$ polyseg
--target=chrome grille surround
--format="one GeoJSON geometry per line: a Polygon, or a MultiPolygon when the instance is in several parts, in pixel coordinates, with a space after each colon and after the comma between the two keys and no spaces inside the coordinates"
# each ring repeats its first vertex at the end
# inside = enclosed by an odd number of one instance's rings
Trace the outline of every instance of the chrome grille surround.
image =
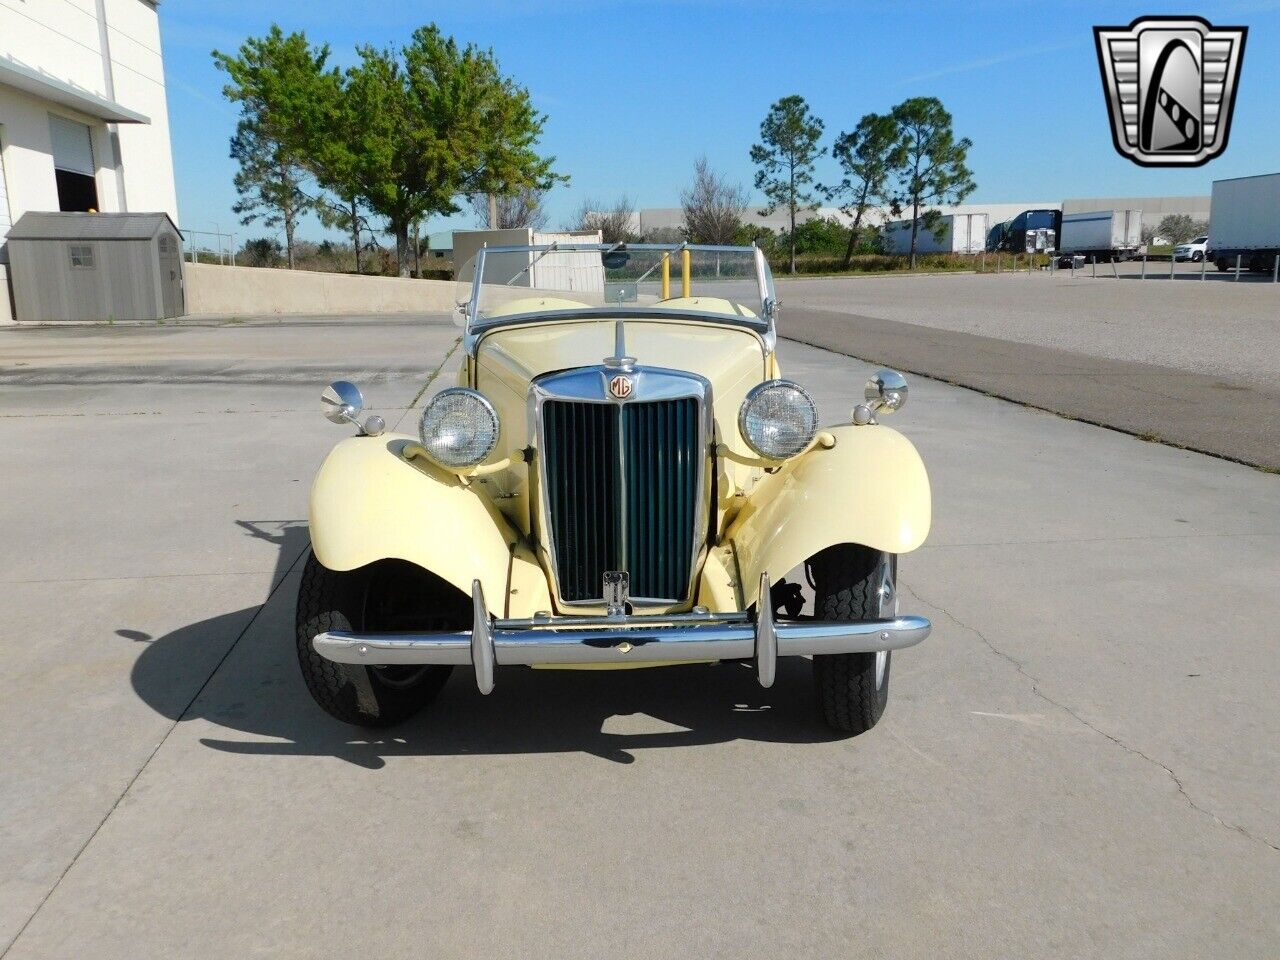
{"type": "MultiPolygon", "coordinates": [[[[622,401],[610,394],[609,381],[619,374],[619,367],[600,365],[544,375],[532,381],[528,397],[529,433],[536,445],[536,508],[534,515],[537,542],[547,565],[553,599],[557,607],[604,607],[603,582],[597,585],[598,594],[586,599],[565,600],[561,587],[562,575],[553,534],[548,477],[545,405],[549,401],[604,405],[616,408],[618,423],[622,422],[622,406],[667,400],[692,399],[698,402],[696,447],[702,458],[697,470],[688,583],[682,596],[666,597],[631,596],[633,608],[676,607],[693,603],[699,562],[707,541],[712,464],[710,445],[714,432],[711,383],[705,378],[682,371],[638,365],[626,369],[634,389],[622,401]]],[[[627,555],[628,526],[625,457],[625,442],[619,427],[617,448],[620,480],[617,498],[611,506],[617,513],[622,557],[627,555]]]]}

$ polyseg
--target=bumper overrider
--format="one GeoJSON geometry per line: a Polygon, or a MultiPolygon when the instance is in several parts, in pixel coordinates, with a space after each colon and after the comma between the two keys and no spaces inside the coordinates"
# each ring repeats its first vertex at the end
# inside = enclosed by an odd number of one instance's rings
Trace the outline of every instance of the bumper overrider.
{"type": "MultiPolygon", "coordinates": [[[[770,602],[759,603],[755,617],[744,611],[725,613],[694,612],[661,616],[543,616],[517,620],[491,619],[478,579],[472,586],[473,624],[471,632],[368,634],[335,631],[317,634],[312,642],[318,654],[336,663],[371,666],[435,664],[473,666],[479,691],[487,695],[494,687],[495,665],[574,664],[622,663],[628,660],[651,662],[683,662],[754,659],[758,680],[764,688],[773,685],[778,657],[888,651],[916,645],[927,637],[932,627],[927,619],[915,616],[848,622],[810,620],[775,622],[770,602]]],[[[771,597],[768,576],[763,575],[759,597],[771,597]]]]}

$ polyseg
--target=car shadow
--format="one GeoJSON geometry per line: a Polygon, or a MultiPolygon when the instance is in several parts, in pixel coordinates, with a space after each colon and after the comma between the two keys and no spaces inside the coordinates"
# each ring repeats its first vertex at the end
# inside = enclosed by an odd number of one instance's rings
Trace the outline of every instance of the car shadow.
{"type": "Polygon", "coordinates": [[[356,728],[332,719],[311,700],[298,669],[294,644],[294,608],[299,570],[309,542],[305,525],[240,522],[247,534],[272,544],[279,552],[273,591],[266,603],[195,622],[156,638],[126,627],[116,633],[146,646],[132,668],[131,682],[140,699],[174,721],[206,720],[238,736],[203,736],[201,742],[212,749],[246,755],[336,757],[369,769],[380,769],[390,757],[480,754],[484,755],[579,752],[622,764],[635,762],[638,751],[707,745],[740,740],[786,743],[821,743],[843,738],[825,727],[816,711],[810,662],[801,658],[782,658],[773,688],[761,689],[749,664],[732,662],[617,671],[562,671],[500,666],[493,694],[481,696],[468,667],[457,667],[437,700],[419,715],[390,729],[356,728]],[[192,664],[208,663],[207,679],[193,691],[192,664]]]}

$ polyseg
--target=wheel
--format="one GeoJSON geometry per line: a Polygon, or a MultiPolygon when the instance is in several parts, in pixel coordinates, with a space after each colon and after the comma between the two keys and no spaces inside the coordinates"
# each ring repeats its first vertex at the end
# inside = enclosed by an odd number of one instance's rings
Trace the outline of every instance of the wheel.
{"type": "MultiPolygon", "coordinates": [[[[892,584],[896,573],[896,557],[860,545],[844,544],[828,548],[810,559],[808,565],[815,596],[814,614],[818,620],[858,621],[892,615],[896,610],[896,599],[889,599],[889,609],[881,613],[882,589],[888,584],[887,597],[897,597],[892,584]]],[[[883,714],[888,701],[891,653],[886,651],[813,656],[813,666],[818,706],[827,724],[838,731],[859,734],[873,728],[883,714]]]]}
{"type": "Polygon", "coordinates": [[[1190,258],[1192,262],[1197,263],[1203,261],[1204,257],[1203,252],[1199,251],[1193,251],[1190,258]]]}
{"type": "Polygon", "coordinates": [[[1219,272],[1226,272],[1229,267],[1227,260],[1222,257],[1218,257],[1215,261],[1215,266],[1219,272]]]}
{"type": "Polygon", "coordinates": [[[349,724],[371,727],[388,727],[409,718],[435,699],[453,668],[447,665],[367,666],[338,664],[321,657],[312,647],[312,637],[324,631],[382,632],[467,629],[470,622],[470,602],[460,591],[424,570],[402,560],[385,560],[350,572],[329,571],[309,554],[300,585],[296,617],[296,646],[302,674],[313,699],[330,715],[349,724]]]}

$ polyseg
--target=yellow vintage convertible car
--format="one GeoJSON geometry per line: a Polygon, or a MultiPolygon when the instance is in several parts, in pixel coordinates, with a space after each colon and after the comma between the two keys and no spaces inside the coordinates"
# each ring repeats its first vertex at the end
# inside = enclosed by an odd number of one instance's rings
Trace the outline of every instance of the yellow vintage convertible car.
{"type": "Polygon", "coordinates": [[[907,438],[876,421],[904,404],[908,387],[899,373],[880,371],[845,423],[820,427],[815,402],[801,385],[783,378],[776,354],[778,302],[766,260],[756,247],[567,244],[485,248],[463,269],[459,313],[464,358],[457,383],[426,403],[417,436],[388,434],[378,416],[360,421],[361,392],[349,382],[333,383],[322,395],[327,417],[360,428],[330,452],[313,484],[310,508],[311,547],[297,606],[297,645],[303,676],[316,701],[333,716],[354,724],[379,727],[400,721],[432,701],[455,666],[469,667],[482,694],[492,692],[501,667],[618,668],[745,660],[768,688],[780,656],[811,656],[820,713],[834,729],[857,733],[873,727],[887,705],[891,652],[921,642],[931,630],[927,619],[898,613],[897,556],[921,546],[930,526],[930,490],[923,462],[907,438]]]}

